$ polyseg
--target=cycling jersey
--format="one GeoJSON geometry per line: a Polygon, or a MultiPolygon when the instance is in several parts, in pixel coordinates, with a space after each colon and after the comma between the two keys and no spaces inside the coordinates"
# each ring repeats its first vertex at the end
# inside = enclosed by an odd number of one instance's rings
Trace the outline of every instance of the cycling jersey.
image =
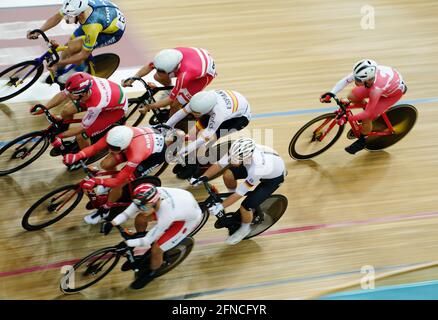
{"type": "MultiPolygon", "coordinates": [[[[89,0],[89,5],[93,10],[91,14],[83,24],[77,29],[75,31],[72,38],[83,37],[84,41],[83,48],[90,51],[96,48],[111,44],[117,42],[122,36],[126,26],[126,20],[123,14],[115,4],[107,0],[89,0]]],[[[63,14],[60,10],[60,14],[63,15],[63,14]]]]}
{"type": "MultiPolygon", "coordinates": [[[[113,178],[96,178],[96,184],[112,188],[115,187],[120,186],[129,181],[135,179],[135,175],[134,174],[135,170],[140,163],[148,158],[152,153],[161,151],[164,146],[164,138],[161,134],[157,134],[153,129],[145,127],[143,128],[132,127],[131,129],[134,131],[134,135],[129,147],[118,154],[123,157],[125,162],[127,162],[120,172],[113,178]]],[[[88,158],[96,154],[100,151],[108,147],[106,140],[107,135],[106,135],[92,146],[86,148],[81,151],[88,158]]]]}
{"type": "MultiPolygon", "coordinates": [[[[185,190],[173,188],[161,187],[157,187],[160,197],[160,203],[159,207],[153,215],[154,220],[158,223],[142,238],[128,240],[127,244],[132,247],[148,247],[157,241],[163,251],[167,251],[178,244],[182,240],[192,231],[198,226],[202,219],[202,212],[197,202],[191,193],[185,190]]],[[[113,219],[114,225],[119,225],[125,222],[129,219],[142,211],[133,203],[126,210],[113,219]]]]}
{"type": "MultiPolygon", "coordinates": [[[[395,69],[385,66],[378,66],[376,72],[375,80],[372,86],[369,89],[363,86],[359,86],[353,89],[353,95],[360,100],[367,98],[369,98],[365,111],[355,115],[349,119],[353,121],[363,120],[368,119],[373,120],[398,101],[399,101],[406,91],[406,87],[402,77],[395,69]]],[[[348,85],[354,81],[354,75],[350,74],[335,85],[331,92],[336,94],[348,85]]]]}
{"type": "MultiPolygon", "coordinates": [[[[247,193],[249,189],[259,183],[261,179],[265,180],[287,175],[284,162],[277,152],[270,148],[257,144],[249,162],[245,161],[243,165],[246,169],[247,175],[245,182],[239,185],[235,192],[242,196],[243,196],[247,193]]],[[[230,159],[229,155],[226,155],[220,159],[218,163],[223,169],[230,164],[230,159]]]]}
{"type": "MultiPolygon", "coordinates": [[[[103,112],[111,112],[119,110],[123,110],[123,113],[126,113],[128,109],[128,100],[121,86],[109,80],[96,77],[93,77],[93,84],[91,88],[91,96],[86,101],[82,102],[78,100],[74,102],[79,111],[86,111],[86,113],[82,120],[81,126],[85,129],[89,128],[93,125],[98,123],[102,119],[108,116],[103,116],[103,112]]],[[[64,89],[64,94],[68,96],[68,91],[64,89]]],[[[122,117],[124,115],[119,112],[122,117]]]]}
{"type": "MultiPolygon", "coordinates": [[[[183,105],[189,102],[192,96],[198,92],[202,91],[212,80],[216,75],[216,71],[215,62],[207,50],[199,48],[189,48],[179,47],[175,49],[181,52],[183,56],[183,58],[177,71],[171,74],[170,77],[177,77],[176,84],[170,94],[170,98],[173,102],[176,98],[183,105]]],[[[149,66],[154,67],[153,62],[149,66]]]]}

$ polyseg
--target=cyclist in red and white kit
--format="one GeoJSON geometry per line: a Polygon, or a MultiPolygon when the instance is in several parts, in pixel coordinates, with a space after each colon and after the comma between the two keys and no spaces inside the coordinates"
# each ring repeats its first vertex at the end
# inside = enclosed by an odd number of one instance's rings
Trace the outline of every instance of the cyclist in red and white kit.
{"type": "Polygon", "coordinates": [[[146,127],[142,128],[123,126],[116,126],[109,131],[105,137],[101,138],[98,142],[91,146],[86,148],[75,154],[68,154],[64,156],[64,163],[68,164],[72,164],[96,154],[105,149],[108,149],[110,153],[101,161],[101,167],[106,171],[115,171],[117,166],[122,163],[126,162],[125,166],[121,169],[115,177],[107,178],[86,178],[81,183],[82,188],[91,190],[98,185],[111,189],[108,196],[108,202],[96,211],[84,218],[85,222],[89,224],[97,224],[107,217],[111,206],[122,196],[122,188],[125,184],[144,174],[139,170],[145,170],[165,161],[165,156],[166,146],[174,142],[172,135],[166,136],[154,129],[146,127]]]}
{"type": "MultiPolygon", "coordinates": [[[[331,91],[323,94],[320,99],[322,103],[330,103],[331,97],[339,92],[354,81],[356,86],[351,92],[348,97],[350,101],[364,107],[364,111],[350,117],[349,120],[354,121],[362,121],[362,126],[361,137],[351,145],[345,149],[348,153],[353,154],[365,148],[366,142],[366,137],[372,130],[372,121],[378,117],[389,108],[399,101],[406,92],[407,88],[400,73],[392,67],[378,65],[374,60],[366,59],[356,63],[351,74],[339,81],[331,91]],[[368,98],[368,103],[364,100],[368,98]]],[[[347,119],[342,119],[342,123],[345,123],[347,119]]]]}
{"type": "MultiPolygon", "coordinates": [[[[176,85],[168,97],[153,104],[145,106],[146,107],[140,111],[144,113],[152,109],[156,109],[165,107],[171,105],[171,115],[177,111],[191,100],[192,96],[201,91],[217,76],[215,62],[207,50],[200,48],[179,47],[172,49],[166,49],[161,51],[154,57],[153,61],[146,65],[137,72],[135,77],[141,77],[145,76],[155,69],[156,73],[153,78],[164,86],[171,86],[171,79],[176,77],[176,85]]],[[[133,81],[122,81],[122,86],[131,86],[133,81]]]]}
{"type": "MultiPolygon", "coordinates": [[[[104,79],[92,76],[86,73],[78,72],[69,77],[66,82],[65,89],[57,94],[47,103],[46,108],[50,109],[68,101],[60,116],[65,120],[73,119],[74,114],[84,111],[86,111],[80,126],[70,128],[66,131],[58,135],[52,143],[55,148],[61,146],[63,138],[75,136],[81,150],[91,144],[90,137],[102,132],[123,118],[128,108],[128,100],[121,86],[111,81],[104,79]]],[[[31,112],[34,115],[41,114],[43,110],[32,107],[31,112]]]]}
{"type": "MultiPolygon", "coordinates": [[[[132,247],[137,247],[137,255],[146,251],[151,247],[151,257],[149,269],[143,270],[141,273],[131,285],[131,289],[141,289],[155,277],[155,271],[163,264],[163,253],[175,247],[195,229],[201,221],[203,216],[202,211],[197,202],[191,193],[185,190],[173,188],[161,187],[156,187],[152,184],[144,183],[136,187],[133,192],[133,203],[124,211],[117,216],[110,222],[103,223],[103,231],[106,236],[113,227],[124,223],[130,218],[135,216],[135,226],[137,233],[135,239],[126,240],[126,245],[132,247]],[[156,221],[156,225],[146,233],[147,224],[152,221],[156,221]]],[[[122,267],[122,271],[126,271],[133,268],[128,260],[122,267]]]]}

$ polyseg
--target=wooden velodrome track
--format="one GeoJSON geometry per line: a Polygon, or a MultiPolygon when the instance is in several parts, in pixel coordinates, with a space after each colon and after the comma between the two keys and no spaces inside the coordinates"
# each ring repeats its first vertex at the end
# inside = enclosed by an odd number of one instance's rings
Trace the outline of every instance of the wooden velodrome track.
{"type": "MultiPolygon", "coordinates": [[[[361,280],[361,266],[372,265],[379,274],[438,260],[438,219],[437,186],[438,144],[435,133],[438,116],[437,64],[438,58],[438,3],[434,0],[362,1],[280,0],[211,0],[163,0],[155,3],[136,0],[118,1],[139,41],[144,41],[150,56],[160,49],[177,46],[195,46],[207,48],[215,58],[219,74],[210,87],[238,90],[248,98],[254,115],[296,110],[298,114],[255,118],[249,128],[274,129],[274,148],[284,157],[289,174],[279,192],[289,197],[289,208],[269,234],[230,247],[224,243],[225,231],[213,229],[212,218],[195,238],[197,243],[189,257],[177,268],[140,291],[128,289],[133,273],[121,273],[118,268],[98,284],[76,295],[64,297],[59,290],[60,268],[64,263],[83,257],[98,248],[117,243],[120,239],[116,232],[106,237],[98,233],[98,227],[84,225],[85,201],[64,220],[42,231],[24,232],[20,223],[24,211],[42,195],[56,187],[80,180],[82,173],[68,174],[59,159],[45,155],[30,166],[8,177],[0,177],[0,299],[153,299],[176,298],[225,299],[291,299],[313,297],[324,290],[361,280]],[[302,125],[320,113],[300,111],[326,107],[319,104],[318,96],[351,70],[353,63],[364,57],[373,58],[382,64],[396,67],[403,75],[409,89],[403,100],[414,100],[419,116],[415,127],[405,139],[386,151],[372,153],[364,151],[352,157],[342,149],[350,142],[344,137],[329,151],[311,161],[299,162],[289,158],[287,150],[290,138],[302,125]],[[375,30],[361,29],[361,6],[366,4],[375,7],[375,30]]],[[[29,104],[4,103],[0,108],[1,141],[47,126],[45,119],[28,116],[29,104]]],[[[436,272],[428,270],[394,278],[392,284],[436,279],[436,272]]],[[[163,185],[188,188],[186,183],[176,180],[168,169],[162,177],[163,185]]],[[[204,192],[191,189],[200,200],[206,196],[204,192]]],[[[223,189],[221,179],[214,182],[223,189]]]]}

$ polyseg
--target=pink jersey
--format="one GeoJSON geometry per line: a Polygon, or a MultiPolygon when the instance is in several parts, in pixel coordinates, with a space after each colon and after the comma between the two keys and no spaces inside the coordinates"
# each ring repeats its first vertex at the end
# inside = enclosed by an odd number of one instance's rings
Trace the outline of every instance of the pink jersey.
{"type": "MultiPolygon", "coordinates": [[[[109,187],[114,187],[122,185],[124,183],[128,182],[138,165],[145,160],[154,152],[156,148],[162,147],[164,143],[162,136],[155,133],[152,129],[145,127],[144,128],[130,127],[134,132],[133,138],[128,148],[123,151],[123,155],[125,156],[127,163],[117,175],[115,178],[102,179],[100,178],[96,179],[96,183],[109,187]]],[[[108,147],[106,140],[106,135],[93,145],[82,150],[87,158],[96,154],[100,151],[108,147]]]]}
{"type": "Polygon", "coordinates": [[[191,98],[191,93],[186,89],[189,87],[190,83],[197,79],[208,76],[213,78],[216,76],[215,63],[207,50],[199,48],[181,48],[174,48],[181,52],[183,56],[180,67],[174,74],[177,78],[176,84],[170,95],[171,100],[175,100],[179,95],[185,102],[189,102],[191,98]]]}
{"type": "Polygon", "coordinates": [[[393,94],[398,90],[402,90],[402,82],[403,80],[400,74],[396,70],[391,67],[382,66],[378,66],[376,72],[375,81],[370,91],[377,90],[381,91],[381,95],[384,97],[389,97],[393,94]]]}
{"type": "Polygon", "coordinates": [[[100,114],[103,112],[118,110],[123,109],[126,113],[127,109],[127,99],[121,87],[117,84],[109,80],[96,77],[93,77],[93,84],[91,88],[91,96],[84,102],[77,102],[77,104],[82,110],[86,111],[86,115],[83,117],[81,125],[84,129],[88,128],[98,120],[100,114]]]}

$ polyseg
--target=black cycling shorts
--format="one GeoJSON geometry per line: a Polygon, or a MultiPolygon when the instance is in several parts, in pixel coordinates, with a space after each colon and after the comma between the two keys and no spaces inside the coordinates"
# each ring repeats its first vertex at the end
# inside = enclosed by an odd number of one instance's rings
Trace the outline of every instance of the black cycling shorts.
{"type": "MultiPolygon", "coordinates": [[[[248,117],[242,116],[241,117],[233,118],[227,120],[221,123],[221,124],[215,133],[218,139],[223,136],[229,134],[229,131],[234,130],[240,131],[241,130],[246,127],[249,123],[248,117]],[[221,133],[222,130],[222,135],[221,133]]],[[[199,122],[203,128],[207,128],[210,119],[210,115],[204,115],[199,118],[199,122]]]]}
{"type": "MultiPolygon", "coordinates": [[[[261,179],[260,182],[253,191],[250,191],[249,195],[245,198],[241,205],[247,210],[255,209],[275,192],[284,181],[284,174],[275,178],[267,179],[261,179]]],[[[247,178],[248,174],[246,169],[244,166],[240,166],[236,167],[231,166],[228,168],[232,173],[236,180],[243,179],[247,178]]]]}
{"type": "Polygon", "coordinates": [[[147,159],[141,162],[137,167],[134,173],[135,177],[138,178],[149,174],[149,173],[153,168],[162,164],[166,161],[166,156],[165,158],[166,151],[166,147],[164,146],[162,151],[158,153],[154,153],[150,155],[147,159]]]}

